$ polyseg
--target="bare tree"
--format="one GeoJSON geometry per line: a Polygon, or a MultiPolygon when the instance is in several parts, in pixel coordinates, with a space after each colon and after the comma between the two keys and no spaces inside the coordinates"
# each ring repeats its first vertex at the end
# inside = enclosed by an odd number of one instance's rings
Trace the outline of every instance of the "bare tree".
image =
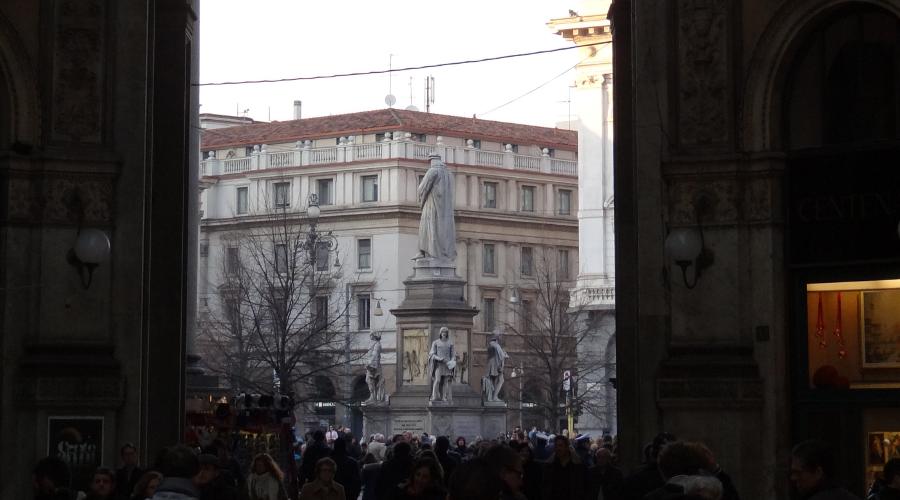
{"type": "Polygon", "coordinates": [[[336,238],[330,233],[317,231],[315,217],[307,217],[304,212],[290,211],[276,192],[275,201],[265,213],[251,218],[241,229],[228,232],[223,246],[216,287],[218,300],[201,326],[201,336],[205,351],[205,363],[210,370],[225,377],[233,390],[265,394],[277,391],[293,396],[297,402],[315,398],[317,375],[333,379],[349,376],[349,366],[362,354],[351,349],[352,334],[347,325],[350,303],[336,250],[336,238]]]}
{"type": "Polygon", "coordinates": [[[523,397],[543,415],[545,428],[555,429],[567,414],[567,407],[576,415],[585,412],[600,416],[607,410],[604,398],[595,381],[608,377],[608,364],[599,356],[591,355],[592,329],[580,317],[578,307],[570,307],[570,290],[575,284],[547,250],[532,261],[525,259],[519,272],[525,277],[519,284],[517,300],[509,305],[504,329],[510,336],[508,350],[518,353],[527,368],[520,382],[529,389],[523,391],[523,397]],[[564,387],[564,376],[567,371],[571,375],[567,391],[564,387]]]}

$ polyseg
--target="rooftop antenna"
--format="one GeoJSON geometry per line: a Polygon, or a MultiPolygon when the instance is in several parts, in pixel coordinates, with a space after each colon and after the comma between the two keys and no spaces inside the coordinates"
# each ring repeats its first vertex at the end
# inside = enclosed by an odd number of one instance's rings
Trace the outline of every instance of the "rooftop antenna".
{"type": "Polygon", "coordinates": [[[409,88],[410,96],[409,94],[410,101],[410,105],[405,108],[406,110],[413,111],[418,111],[418,109],[413,103],[414,98],[413,93],[413,77],[409,77],[409,88]]]}
{"type": "Polygon", "coordinates": [[[389,55],[389,69],[388,73],[389,77],[389,94],[392,94],[392,59],[394,55],[395,54],[391,53],[389,55]]]}
{"type": "Polygon", "coordinates": [[[386,105],[390,108],[396,103],[396,97],[392,93],[392,59],[394,54],[390,53],[389,56],[389,69],[388,73],[389,77],[389,93],[385,96],[384,101],[386,105]]]}
{"type": "Polygon", "coordinates": [[[435,80],[433,76],[428,76],[425,80],[425,102],[426,112],[430,113],[430,107],[435,101],[435,80]]]}

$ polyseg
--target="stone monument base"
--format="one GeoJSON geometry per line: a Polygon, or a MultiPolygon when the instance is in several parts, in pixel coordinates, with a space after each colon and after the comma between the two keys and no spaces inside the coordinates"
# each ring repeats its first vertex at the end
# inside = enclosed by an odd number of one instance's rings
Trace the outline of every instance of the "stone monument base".
{"type": "Polygon", "coordinates": [[[492,439],[506,433],[506,413],[507,407],[504,402],[490,402],[481,407],[461,406],[448,402],[436,402],[437,404],[416,408],[399,408],[386,405],[364,405],[364,435],[368,436],[377,433],[383,433],[388,439],[393,435],[408,432],[419,435],[425,432],[433,436],[447,436],[453,441],[460,436],[465,437],[469,443],[478,437],[492,439]]]}

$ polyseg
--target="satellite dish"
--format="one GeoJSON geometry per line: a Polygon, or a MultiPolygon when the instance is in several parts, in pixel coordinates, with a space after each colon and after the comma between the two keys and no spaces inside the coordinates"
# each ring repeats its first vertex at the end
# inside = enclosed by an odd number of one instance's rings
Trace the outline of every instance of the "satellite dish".
{"type": "Polygon", "coordinates": [[[387,106],[392,107],[396,102],[396,98],[393,94],[389,94],[385,96],[384,101],[387,106]]]}
{"type": "Polygon", "coordinates": [[[405,109],[409,111],[419,111],[419,109],[414,105],[410,105],[405,108],[405,109]]]}

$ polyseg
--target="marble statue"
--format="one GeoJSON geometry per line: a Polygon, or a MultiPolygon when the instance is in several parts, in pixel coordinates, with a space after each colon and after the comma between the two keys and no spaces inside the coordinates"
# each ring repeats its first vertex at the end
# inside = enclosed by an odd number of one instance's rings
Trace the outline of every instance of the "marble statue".
{"type": "Polygon", "coordinates": [[[366,381],[370,393],[369,402],[379,402],[384,401],[384,379],[381,364],[381,352],[382,350],[380,333],[374,332],[369,336],[373,342],[369,350],[369,361],[366,367],[366,381]]]}
{"type": "Polygon", "coordinates": [[[428,372],[432,381],[432,390],[431,401],[452,401],[452,385],[456,364],[453,344],[447,327],[441,327],[439,333],[439,338],[432,343],[428,356],[428,372]]]}
{"type": "Polygon", "coordinates": [[[453,183],[453,175],[441,160],[440,156],[430,155],[431,164],[417,189],[418,200],[422,209],[419,228],[418,248],[419,253],[416,259],[432,259],[438,263],[449,266],[454,266],[456,258],[456,234],[454,216],[453,183]]]}
{"type": "Polygon", "coordinates": [[[492,336],[487,347],[487,355],[488,359],[487,364],[486,373],[483,380],[483,389],[485,400],[493,402],[500,401],[499,394],[504,382],[503,368],[505,364],[505,360],[510,356],[502,349],[497,336],[492,336]]]}

